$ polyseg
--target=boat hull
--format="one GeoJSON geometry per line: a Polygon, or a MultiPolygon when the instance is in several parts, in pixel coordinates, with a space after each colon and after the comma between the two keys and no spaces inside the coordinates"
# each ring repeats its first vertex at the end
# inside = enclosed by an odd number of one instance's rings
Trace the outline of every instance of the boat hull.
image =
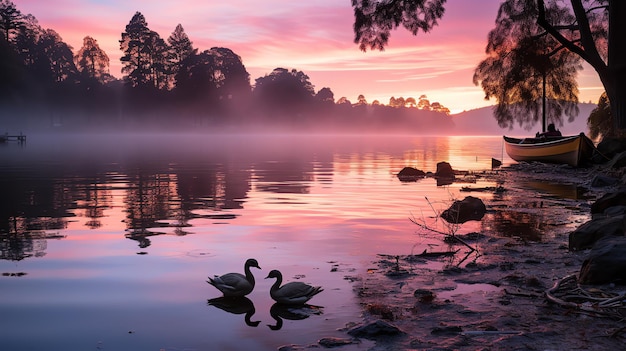
{"type": "Polygon", "coordinates": [[[547,163],[566,164],[575,167],[579,167],[585,161],[590,159],[593,149],[591,142],[582,132],[580,135],[556,138],[552,139],[532,138],[521,139],[504,136],[505,149],[510,158],[518,162],[530,162],[534,161],[547,163]]]}

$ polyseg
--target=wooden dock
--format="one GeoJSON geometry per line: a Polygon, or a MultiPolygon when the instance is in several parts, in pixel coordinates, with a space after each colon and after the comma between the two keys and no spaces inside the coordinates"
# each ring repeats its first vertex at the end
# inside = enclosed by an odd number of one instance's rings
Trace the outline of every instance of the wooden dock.
{"type": "Polygon", "coordinates": [[[4,135],[0,135],[0,143],[5,143],[11,141],[16,141],[19,143],[25,143],[26,141],[26,135],[24,135],[21,133],[18,135],[10,135],[5,133],[4,135]]]}

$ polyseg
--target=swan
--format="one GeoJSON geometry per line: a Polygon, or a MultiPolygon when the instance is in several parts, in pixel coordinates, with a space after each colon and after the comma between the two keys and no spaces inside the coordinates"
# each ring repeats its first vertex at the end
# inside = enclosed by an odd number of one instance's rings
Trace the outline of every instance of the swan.
{"type": "Polygon", "coordinates": [[[254,289],[255,284],[255,280],[250,270],[250,267],[260,268],[256,259],[248,259],[244,266],[245,276],[239,273],[229,273],[219,276],[215,275],[213,278],[209,277],[207,282],[215,287],[222,292],[225,297],[239,297],[247,295],[254,289]]]}
{"type": "Polygon", "coordinates": [[[270,295],[272,299],[279,303],[286,304],[304,304],[314,296],[324,290],[320,286],[316,287],[300,282],[291,282],[286,284],[281,287],[282,279],[282,275],[280,271],[272,269],[266,278],[275,278],[277,279],[270,289],[270,295]]]}

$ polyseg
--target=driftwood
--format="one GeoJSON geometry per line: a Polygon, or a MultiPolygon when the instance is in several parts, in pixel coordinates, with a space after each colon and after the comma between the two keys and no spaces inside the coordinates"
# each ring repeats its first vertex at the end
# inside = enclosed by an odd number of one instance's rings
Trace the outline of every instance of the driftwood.
{"type": "Polygon", "coordinates": [[[581,287],[578,283],[576,274],[571,274],[556,282],[551,289],[546,290],[546,299],[561,306],[600,317],[606,317],[620,319],[624,318],[626,310],[626,293],[621,293],[607,292],[597,288],[587,289],[581,287]]]}

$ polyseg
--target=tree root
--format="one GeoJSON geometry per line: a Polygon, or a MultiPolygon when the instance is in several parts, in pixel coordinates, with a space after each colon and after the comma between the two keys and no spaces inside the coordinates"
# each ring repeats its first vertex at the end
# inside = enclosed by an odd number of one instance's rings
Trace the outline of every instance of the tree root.
{"type": "Polygon", "coordinates": [[[626,308],[626,293],[619,294],[611,292],[607,292],[597,288],[589,289],[585,289],[578,284],[576,274],[571,274],[556,282],[551,289],[546,290],[546,298],[551,302],[561,306],[567,308],[594,316],[621,319],[625,318],[626,308]]]}

